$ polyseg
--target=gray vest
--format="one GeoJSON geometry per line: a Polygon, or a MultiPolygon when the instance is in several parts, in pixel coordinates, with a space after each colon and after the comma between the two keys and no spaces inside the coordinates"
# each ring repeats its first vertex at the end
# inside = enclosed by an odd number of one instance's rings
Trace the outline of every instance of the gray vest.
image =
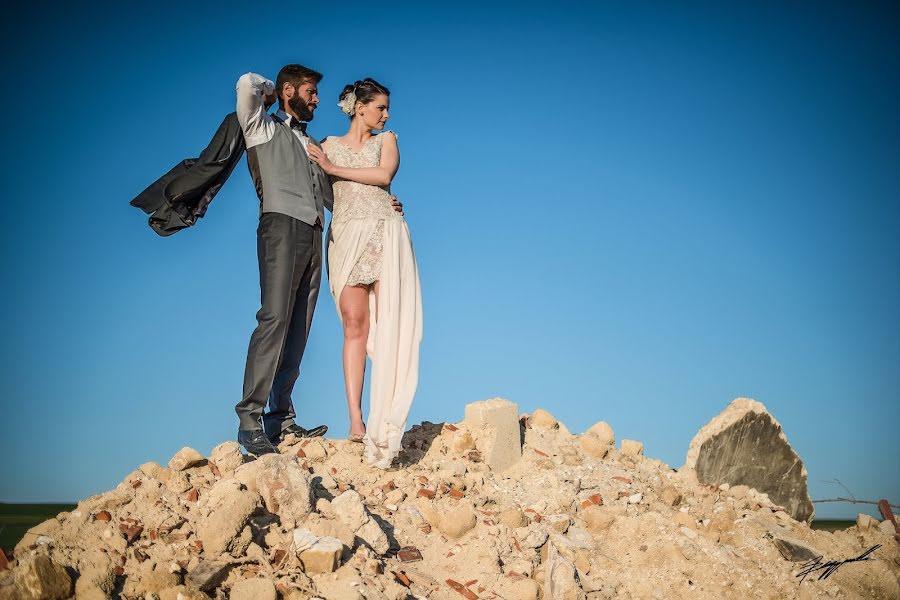
{"type": "MultiPolygon", "coordinates": [[[[272,212],[284,214],[311,225],[324,226],[324,208],[333,209],[333,194],[330,180],[320,167],[311,160],[300,142],[287,124],[274,114],[275,132],[270,141],[252,147],[247,150],[248,165],[261,205],[261,213],[272,212]]],[[[309,143],[316,144],[311,138],[309,143]]]]}

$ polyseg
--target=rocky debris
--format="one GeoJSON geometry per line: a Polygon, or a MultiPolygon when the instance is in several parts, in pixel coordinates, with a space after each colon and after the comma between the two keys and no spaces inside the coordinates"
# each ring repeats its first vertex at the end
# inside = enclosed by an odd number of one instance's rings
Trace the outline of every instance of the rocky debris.
{"type": "Polygon", "coordinates": [[[209,459],[210,463],[219,471],[219,476],[226,477],[234,473],[235,470],[243,464],[244,458],[240,450],[239,443],[230,440],[215,447],[210,454],[209,459]]]}
{"type": "Polygon", "coordinates": [[[183,471],[189,468],[194,467],[203,463],[206,459],[196,450],[189,447],[184,447],[171,458],[168,464],[169,469],[176,471],[183,471]]]}
{"type": "Polygon", "coordinates": [[[604,458],[614,446],[615,440],[615,435],[610,425],[604,421],[600,421],[595,424],[582,435],[578,439],[578,446],[587,454],[595,458],[604,458]]]}
{"type": "Polygon", "coordinates": [[[330,573],[336,571],[339,566],[343,548],[343,544],[339,539],[331,537],[322,537],[317,539],[301,550],[298,547],[298,555],[306,573],[330,573]]]}
{"type": "Polygon", "coordinates": [[[795,562],[803,562],[815,559],[823,555],[810,548],[799,540],[783,536],[773,538],[773,543],[785,559],[795,562]]]}
{"type": "Polygon", "coordinates": [[[642,456],[644,448],[642,443],[634,440],[624,439],[621,442],[620,450],[623,455],[630,456],[642,456]]]}
{"type": "Polygon", "coordinates": [[[748,398],[738,398],[700,430],[690,443],[685,467],[694,471],[699,482],[715,485],[726,483],[732,486],[744,485],[766,495],[796,520],[810,522],[815,514],[807,489],[807,473],[800,458],[790,445],[780,425],[761,403],[748,398]]]}
{"type": "Polygon", "coordinates": [[[310,472],[302,468],[296,456],[280,454],[267,454],[234,470],[234,478],[245,486],[250,491],[259,493],[267,510],[278,516],[285,527],[292,528],[303,521],[313,510],[310,472]]]}
{"type": "Polygon", "coordinates": [[[26,557],[20,561],[15,573],[14,581],[16,590],[23,600],[63,600],[69,598],[73,591],[73,581],[64,567],[54,562],[49,555],[42,552],[37,552],[26,557]]]}
{"type": "Polygon", "coordinates": [[[476,447],[492,471],[503,471],[516,463],[522,457],[520,438],[519,416],[516,404],[501,398],[470,403],[465,408],[464,423],[471,431],[476,447]]]}
{"type": "Polygon", "coordinates": [[[868,598],[900,598],[900,556],[891,524],[862,516],[850,530],[831,533],[812,530],[767,495],[744,483],[703,484],[691,469],[676,470],[639,452],[627,453],[628,441],[617,451],[612,428],[602,421],[577,437],[545,410],[522,416],[510,412],[500,419],[505,401],[489,401],[466,412],[471,418],[457,424],[424,422],[411,428],[403,437],[402,468],[387,472],[367,466],[361,445],[339,440],[285,439],[279,455],[246,460],[231,441],[216,447],[206,459],[180,470],[146,462],[112,491],[82,501],[75,509],[32,528],[10,557],[9,570],[0,570],[0,599],[33,600],[18,589],[36,571],[59,575],[43,584],[70,582],[64,596],[88,599],[160,600],[353,598],[378,600],[424,598],[537,600],[541,598],[627,599],[868,598]],[[823,554],[823,561],[853,558],[879,543],[870,560],[846,564],[825,581],[810,577],[800,585],[796,576],[808,553],[823,554]],[[500,452],[499,422],[515,431],[515,444],[500,452]],[[590,438],[600,450],[590,453],[583,440],[590,438]]]}

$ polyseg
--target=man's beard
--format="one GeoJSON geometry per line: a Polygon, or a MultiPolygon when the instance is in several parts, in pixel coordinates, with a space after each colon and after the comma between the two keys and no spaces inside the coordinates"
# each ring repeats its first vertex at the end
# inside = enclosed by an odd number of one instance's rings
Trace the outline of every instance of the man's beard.
{"type": "Polygon", "coordinates": [[[292,98],[288,99],[288,105],[293,111],[300,121],[311,121],[314,117],[313,112],[309,107],[306,101],[301,98],[299,94],[295,92],[295,94],[292,98]]]}

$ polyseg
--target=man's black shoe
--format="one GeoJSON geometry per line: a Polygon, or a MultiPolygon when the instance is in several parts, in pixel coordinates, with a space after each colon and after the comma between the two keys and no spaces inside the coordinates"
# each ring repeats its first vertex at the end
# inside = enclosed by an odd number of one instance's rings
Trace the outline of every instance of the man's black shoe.
{"type": "Polygon", "coordinates": [[[300,438],[308,438],[324,436],[328,429],[327,425],[322,425],[309,429],[304,428],[294,423],[281,431],[277,436],[268,438],[272,444],[279,444],[287,435],[292,434],[300,438]]]}
{"type": "Polygon", "coordinates": [[[278,453],[277,449],[271,443],[263,430],[238,430],[238,443],[243,446],[247,453],[258,457],[267,454],[278,453]]]}

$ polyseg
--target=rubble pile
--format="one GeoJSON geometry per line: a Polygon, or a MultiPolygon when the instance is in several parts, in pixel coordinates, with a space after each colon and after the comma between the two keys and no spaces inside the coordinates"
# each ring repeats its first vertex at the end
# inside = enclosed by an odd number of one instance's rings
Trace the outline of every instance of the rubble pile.
{"type": "Polygon", "coordinates": [[[693,466],[677,470],[644,455],[641,442],[616,439],[611,425],[601,421],[577,436],[544,409],[522,416],[512,402],[496,399],[468,405],[462,423],[421,423],[405,433],[400,467],[385,471],[367,466],[361,445],[342,440],[289,438],[279,446],[280,454],[253,459],[242,455],[236,442],[219,444],[207,457],[186,447],[166,464],[144,463],[112,491],[83,500],[75,509],[32,528],[15,549],[7,569],[0,570],[0,600],[17,599],[265,600],[334,599],[593,599],[900,598],[900,552],[892,523],[861,515],[856,527],[833,533],[813,530],[757,489],[743,484],[701,483],[693,466]],[[802,580],[797,575],[809,559],[844,561],[879,545],[865,560],[848,562],[822,580],[818,570],[802,580]]]}

